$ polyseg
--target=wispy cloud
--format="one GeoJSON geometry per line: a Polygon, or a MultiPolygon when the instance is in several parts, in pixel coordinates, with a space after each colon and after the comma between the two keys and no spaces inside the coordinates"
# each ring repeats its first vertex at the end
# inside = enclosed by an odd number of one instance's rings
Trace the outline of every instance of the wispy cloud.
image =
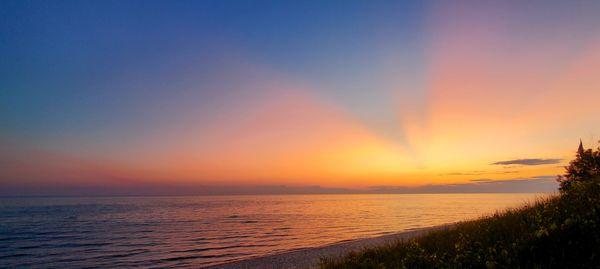
{"type": "Polygon", "coordinates": [[[480,183],[494,183],[511,182],[515,182],[534,181],[555,180],[557,176],[551,175],[546,175],[542,176],[538,176],[527,178],[518,178],[512,179],[496,180],[487,178],[475,179],[470,180],[471,182],[480,183]]]}
{"type": "Polygon", "coordinates": [[[485,178],[472,180],[468,183],[451,184],[429,185],[414,187],[392,186],[374,186],[369,189],[374,193],[512,193],[529,192],[533,193],[537,192],[542,193],[547,193],[557,191],[558,184],[554,175],[545,175],[528,178],[518,178],[502,180],[496,180],[485,178]]]}
{"type": "Polygon", "coordinates": [[[493,171],[475,170],[475,171],[455,172],[454,172],[439,174],[441,176],[470,176],[483,175],[508,174],[516,173],[520,172],[516,170],[502,171],[493,171]]]}
{"type": "Polygon", "coordinates": [[[530,165],[528,166],[537,165],[558,164],[563,160],[561,159],[546,159],[534,158],[530,158],[528,159],[518,159],[502,161],[492,163],[492,165],[530,165]]]}
{"type": "Polygon", "coordinates": [[[497,180],[486,178],[474,179],[466,183],[444,184],[433,184],[418,186],[400,186],[388,185],[372,186],[365,188],[339,188],[314,185],[297,186],[277,185],[227,185],[179,184],[169,184],[165,183],[147,184],[141,189],[136,183],[115,186],[98,186],[94,185],[84,186],[47,186],[37,189],[26,186],[5,186],[0,191],[0,196],[14,196],[15,192],[22,196],[68,196],[72,195],[81,196],[100,196],[161,195],[258,195],[281,194],[404,194],[427,193],[548,193],[555,192],[558,188],[558,183],[554,175],[547,175],[528,178],[518,178],[502,180],[497,180]]]}

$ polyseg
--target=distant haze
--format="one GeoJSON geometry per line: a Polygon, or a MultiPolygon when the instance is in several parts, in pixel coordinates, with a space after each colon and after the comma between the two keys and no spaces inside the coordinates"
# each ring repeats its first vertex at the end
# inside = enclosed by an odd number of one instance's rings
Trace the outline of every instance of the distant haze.
{"type": "Polygon", "coordinates": [[[256,185],[248,185],[244,186],[234,185],[210,186],[195,184],[184,185],[180,184],[169,185],[164,183],[152,185],[145,183],[142,189],[131,185],[117,186],[91,186],[69,187],[61,186],[40,188],[28,187],[8,187],[0,191],[0,196],[126,196],[195,195],[270,195],[293,194],[407,194],[430,193],[548,193],[557,192],[558,184],[555,176],[544,176],[535,178],[503,180],[480,180],[468,183],[454,184],[427,185],[415,187],[391,186],[372,186],[364,188],[339,188],[315,186],[256,185]]]}

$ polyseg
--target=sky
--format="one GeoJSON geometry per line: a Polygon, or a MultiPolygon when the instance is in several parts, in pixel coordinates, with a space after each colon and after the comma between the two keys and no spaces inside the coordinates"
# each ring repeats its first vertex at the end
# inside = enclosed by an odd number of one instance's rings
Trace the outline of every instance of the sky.
{"type": "Polygon", "coordinates": [[[596,147],[600,136],[600,15],[600,1],[117,1],[5,1],[0,3],[0,195],[50,195],[226,193],[365,192],[538,191],[555,189],[553,180],[573,156],[580,139],[586,147],[596,147]]]}

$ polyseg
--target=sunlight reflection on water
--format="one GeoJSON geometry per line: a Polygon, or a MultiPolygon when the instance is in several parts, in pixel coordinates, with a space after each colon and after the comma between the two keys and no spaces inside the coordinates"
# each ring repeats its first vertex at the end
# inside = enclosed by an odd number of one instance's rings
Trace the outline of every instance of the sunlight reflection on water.
{"type": "Polygon", "coordinates": [[[28,198],[0,199],[0,260],[8,267],[83,267],[92,265],[101,267],[158,266],[203,266],[244,259],[298,248],[311,247],[352,239],[374,236],[411,229],[442,224],[473,218],[535,199],[540,194],[403,194],[399,195],[324,195],[145,197],[61,198],[28,198]]]}

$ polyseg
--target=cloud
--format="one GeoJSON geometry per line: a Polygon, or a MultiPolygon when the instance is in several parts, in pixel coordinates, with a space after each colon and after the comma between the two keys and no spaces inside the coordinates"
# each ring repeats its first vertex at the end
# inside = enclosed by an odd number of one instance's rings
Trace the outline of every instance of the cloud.
{"type": "Polygon", "coordinates": [[[516,170],[500,171],[490,171],[478,170],[474,170],[476,171],[456,172],[455,172],[439,174],[441,176],[473,176],[480,175],[499,174],[507,174],[516,173],[520,172],[516,170]]]}
{"type": "Polygon", "coordinates": [[[561,163],[562,159],[546,159],[534,158],[531,158],[527,159],[518,159],[502,161],[492,163],[492,165],[531,165],[529,166],[536,165],[556,164],[561,163]]]}
{"type": "Polygon", "coordinates": [[[528,178],[518,178],[502,180],[497,180],[486,178],[474,179],[467,183],[445,184],[414,186],[372,186],[364,188],[339,188],[314,185],[297,186],[277,185],[206,185],[190,183],[186,184],[148,183],[141,186],[134,182],[117,186],[106,186],[90,185],[68,186],[61,185],[51,186],[4,185],[0,190],[0,196],[122,196],[141,195],[145,196],[162,195],[259,195],[282,194],[407,194],[430,193],[551,193],[557,191],[558,183],[555,175],[547,175],[528,178]]]}
{"type": "Polygon", "coordinates": [[[490,179],[473,179],[469,181],[473,182],[480,183],[488,182],[492,182],[494,180],[490,179]]]}
{"type": "Polygon", "coordinates": [[[468,183],[451,184],[429,185],[414,187],[392,186],[373,186],[368,189],[373,193],[548,193],[555,192],[559,186],[555,175],[545,175],[528,178],[520,178],[501,180],[496,180],[485,178],[472,180],[468,183]]]}
{"type": "Polygon", "coordinates": [[[138,184],[122,184],[117,186],[81,185],[40,186],[18,185],[14,184],[1,186],[0,191],[0,197],[7,196],[9,197],[14,196],[166,196],[193,195],[268,195],[275,194],[279,195],[290,194],[337,194],[360,193],[360,191],[354,189],[325,187],[309,185],[303,186],[269,185],[208,185],[189,183],[146,183],[141,186],[138,184]]]}

